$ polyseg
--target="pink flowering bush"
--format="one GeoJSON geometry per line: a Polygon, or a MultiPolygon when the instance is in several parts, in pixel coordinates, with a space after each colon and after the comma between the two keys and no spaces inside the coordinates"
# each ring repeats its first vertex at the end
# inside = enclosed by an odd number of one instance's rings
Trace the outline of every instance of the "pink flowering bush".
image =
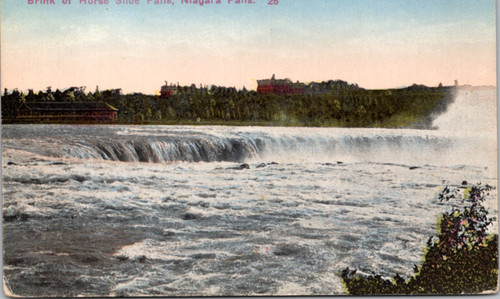
{"type": "MultiPolygon", "coordinates": [[[[488,236],[487,227],[496,219],[488,216],[488,212],[482,204],[492,187],[488,185],[483,186],[479,184],[465,189],[462,201],[470,204],[470,206],[459,209],[455,209],[451,212],[442,214],[438,222],[440,237],[438,244],[444,257],[451,254],[457,250],[465,247],[471,249],[478,246],[482,246],[488,236]]],[[[456,198],[459,192],[458,190],[452,190],[447,187],[439,194],[440,201],[448,201],[452,198],[456,198]]]]}

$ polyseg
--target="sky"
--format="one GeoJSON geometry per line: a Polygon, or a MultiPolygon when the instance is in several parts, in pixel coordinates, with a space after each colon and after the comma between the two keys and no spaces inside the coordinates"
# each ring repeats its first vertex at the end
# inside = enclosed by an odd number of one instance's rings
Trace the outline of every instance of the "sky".
{"type": "Polygon", "coordinates": [[[257,88],[256,80],[268,78],[275,74],[277,78],[289,78],[294,81],[308,82],[340,79],[370,89],[392,88],[420,84],[436,86],[440,83],[451,86],[457,79],[460,84],[483,85],[496,85],[496,59],[495,0],[278,0],[276,5],[268,5],[269,0],[254,0],[254,4],[234,3],[223,0],[221,4],[184,4],[179,0],[173,0],[174,4],[148,4],[147,0],[138,0],[139,4],[117,4],[116,0],[108,0],[109,4],[85,4],[83,0],[63,0],[72,2],[64,5],[62,0],[54,0],[55,4],[28,4],[30,0],[2,0],[1,5],[1,88],[44,90],[48,87],[63,89],[73,86],[87,86],[87,91],[120,88],[125,92],[157,93],[164,81],[182,85],[197,84],[257,88]]]}

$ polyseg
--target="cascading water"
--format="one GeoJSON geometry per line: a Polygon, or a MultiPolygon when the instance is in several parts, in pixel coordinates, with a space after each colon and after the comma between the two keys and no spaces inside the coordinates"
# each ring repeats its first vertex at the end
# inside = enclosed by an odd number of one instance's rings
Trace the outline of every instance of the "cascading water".
{"type": "MultiPolygon", "coordinates": [[[[387,277],[412,275],[412,265],[422,263],[422,248],[435,231],[437,215],[452,204],[439,202],[435,196],[443,186],[462,187],[463,180],[497,186],[496,157],[496,132],[491,133],[491,117],[484,118],[493,108],[472,113],[483,117],[468,117],[473,106],[465,110],[467,118],[477,125],[477,120],[487,121],[487,125],[471,130],[462,117],[455,119],[467,101],[495,101],[491,91],[477,91],[473,95],[459,91],[454,105],[435,122],[440,130],[412,130],[390,129],[154,126],[101,126],[7,125],[2,127],[2,176],[4,251],[4,284],[14,293],[29,296],[175,296],[306,295],[346,294],[337,272],[346,267],[366,273],[373,271],[387,277]],[[236,162],[247,162],[249,167],[239,167],[236,162]]],[[[493,215],[497,213],[496,190],[484,204],[493,215]]]]}
{"type": "Polygon", "coordinates": [[[492,89],[481,90],[479,89],[463,89],[457,91],[454,102],[448,108],[446,112],[435,119],[433,123],[439,130],[451,132],[459,132],[465,134],[471,133],[478,134],[484,133],[491,134],[495,134],[497,127],[497,111],[496,90],[492,89]]]}
{"type": "MultiPolygon", "coordinates": [[[[72,157],[85,159],[89,158],[130,162],[174,162],[178,161],[195,162],[203,161],[208,162],[247,162],[261,159],[289,161],[321,161],[354,159],[360,161],[374,158],[374,154],[378,153],[381,159],[385,152],[390,151],[393,159],[418,158],[418,152],[427,151],[435,154],[445,151],[454,144],[454,140],[441,135],[437,132],[428,132],[412,130],[349,129],[293,128],[233,128],[211,127],[190,128],[182,127],[152,127],[136,126],[127,128],[127,132],[118,131],[108,128],[90,136],[80,131],[78,127],[36,126],[33,130],[47,130],[60,137],[57,141],[46,139],[47,143],[52,143],[50,155],[72,157]]],[[[35,149],[42,155],[45,147],[35,149]]],[[[28,129],[23,125],[22,130],[28,129]]]]}
{"type": "MultiPolygon", "coordinates": [[[[22,145],[22,139],[9,139],[4,142],[5,147],[21,148],[39,154],[49,156],[88,159],[98,159],[129,162],[153,162],[157,163],[174,162],[255,162],[264,160],[293,163],[298,162],[330,162],[334,161],[355,162],[379,162],[433,164],[443,164],[443,158],[452,153],[456,155],[474,157],[469,151],[479,143],[488,144],[488,136],[477,136],[449,134],[438,131],[365,129],[278,128],[223,128],[224,132],[220,135],[212,134],[222,128],[217,127],[191,128],[196,134],[183,128],[154,128],[155,134],[175,130],[176,136],[151,136],[152,132],[149,127],[132,127],[133,133],[107,132],[105,136],[78,136],[78,129],[68,134],[55,133],[60,137],[56,140],[43,138],[36,143],[28,146],[22,145]]],[[[62,127],[38,126],[34,130],[48,130],[56,133],[62,127]]]]}
{"type": "Polygon", "coordinates": [[[21,136],[34,135],[43,146],[31,148],[34,152],[51,156],[61,156],[88,159],[99,159],[129,162],[153,162],[157,163],[182,161],[187,162],[247,162],[264,160],[327,162],[333,160],[385,162],[404,163],[442,164],[444,159],[451,154],[465,159],[476,159],[480,157],[473,153],[479,149],[486,151],[488,159],[494,158],[496,123],[496,104],[494,90],[479,91],[469,90],[458,90],[455,101],[447,111],[433,122],[438,131],[414,130],[321,128],[200,127],[124,126],[109,127],[51,126],[12,126],[4,136],[4,146],[22,147],[15,140],[21,136]]]}

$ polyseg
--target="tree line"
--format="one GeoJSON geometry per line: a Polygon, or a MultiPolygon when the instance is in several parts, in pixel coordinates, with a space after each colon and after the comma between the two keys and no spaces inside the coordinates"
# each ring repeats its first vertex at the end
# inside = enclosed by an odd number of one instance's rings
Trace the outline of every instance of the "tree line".
{"type": "Polygon", "coordinates": [[[10,92],[6,88],[1,98],[2,110],[2,123],[15,123],[18,112],[24,102],[105,102],[118,109],[118,123],[129,124],[216,124],[249,125],[253,124],[266,125],[315,126],[372,127],[404,127],[420,122],[451,100],[452,87],[427,87],[420,84],[401,89],[369,90],[339,80],[319,83],[310,91],[300,94],[287,95],[271,94],[262,94],[244,89],[238,90],[232,87],[202,87],[198,88],[194,85],[178,87],[176,93],[166,98],[138,93],[123,94],[120,88],[100,91],[86,92],[84,87],[73,87],[62,91],[58,89],[54,91],[49,87],[44,91],[35,92],[31,90],[25,93],[16,89],[10,92]]]}

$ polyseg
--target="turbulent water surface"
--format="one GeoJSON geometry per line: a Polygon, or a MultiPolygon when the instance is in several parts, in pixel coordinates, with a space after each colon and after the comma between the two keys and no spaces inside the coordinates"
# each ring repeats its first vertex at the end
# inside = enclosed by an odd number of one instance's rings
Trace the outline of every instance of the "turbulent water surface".
{"type": "MultiPolygon", "coordinates": [[[[477,125],[477,120],[457,120],[457,115],[467,115],[466,104],[474,101],[485,111],[496,111],[495,91],[461,91],[447,113],[435,121],[438,130],[394,130],[372,129],[220,127],[9,125],[2,127],[2,155],[5,283],[9,291],[18,295],[72,296],[77,295],[311,295],[344,293],[338,271],[347,266],[368,273],[375,271],[385,276],[410,275],[412,267],[422,261],[422,249],[428,237],[433,235],[438,214],[450,208],[453,203],[440,203],[435,196],[443,186],[461,186],[463,182],[496,184],[496,117],[482,118],[481,126],[464,126],[457,130],[454,123],[470,121],[477,125]]],[[[496,191],[486,203],[492,213],[496,213],[496,191]]]]}

